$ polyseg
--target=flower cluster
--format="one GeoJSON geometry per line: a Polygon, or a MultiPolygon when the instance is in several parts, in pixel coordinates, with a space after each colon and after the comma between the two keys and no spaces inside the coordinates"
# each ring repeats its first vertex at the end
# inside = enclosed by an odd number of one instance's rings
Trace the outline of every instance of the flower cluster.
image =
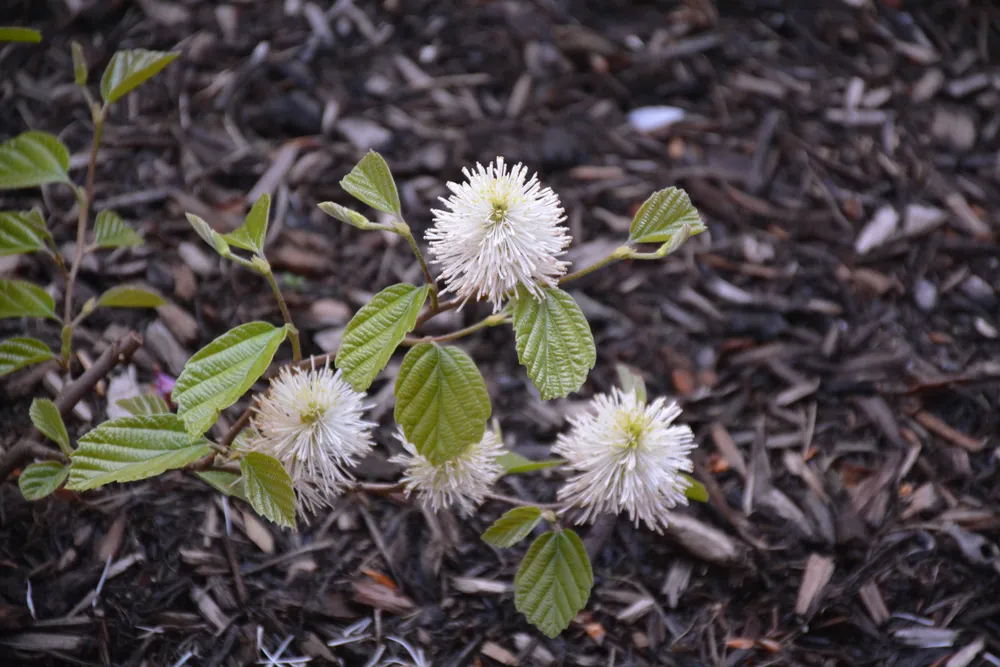
{"type": "Polygon", "coordinates": [[[567,269],[567,263],[559,259],[571,241],[564,224],[565,215],[557,195],[548,187],[542,188],[536,174],[527,178],[527,168],[520,164],[509,170],[501,156],[486,167],[478,163],[475,171],[462,170],[469,182],[447,184],[453,195],[441,201],[448,210],[433,210],[435,225],[426,235],[436,263],[440,264],[446,292],[453,292],[464,303],[471,299],[486,299],[492,303],[494,312],[499,311],[502,302],[522,286],[537,298],[542,296],[541,288],[554,286],[567,269]]]}
{"type": "Polygon", "coordinates": [[[610,395],[602,394],[593,399],[590,412],[571,418],[572,431],[560,435],[554,451],[566,458],[569,465],[577,472],[559,492],[559,498],[569,505],[585,508],[579,522],[593,521],[599,514],[626,512],[637,525],[640,520],[659,533],[666,526],[670,510],[679,504],[687,504],[685,491],[690,482],[680,473],[691,471],[693,466],[688,454],[695,446],[692,430],[687,425],[672,425],[682,410],[674,403],[667,404],[662,397],[647,405],[632,392],[627,393],[615,388],[610,395]]]}
{"type": "Polygon", "coordinates": [[[269,391],[259,400],[253,420],[258,435],[250,439],[246,448],[271,455],[282,463],[291,476],[301,504],[314,513],[319,507],[327,505],[354,480],[349,471],[375,446],[370,432],[374,424],[363,419],[365,394],[356,391],[343,379],[340,371],[333,372],[327,367],[302,370],[286,367],[272,382],[269,391]]]}

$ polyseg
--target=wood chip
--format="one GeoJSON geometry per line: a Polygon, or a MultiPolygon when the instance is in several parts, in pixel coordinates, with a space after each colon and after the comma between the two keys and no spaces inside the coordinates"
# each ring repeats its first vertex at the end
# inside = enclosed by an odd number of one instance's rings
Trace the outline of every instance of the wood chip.
{"type": "Polygon", "coordinates": [[[952,444],[960,447],[974,453],[981,451],[985,446],[985,441],[972,438],[952,427],[933,415],[925,411],[921,411],[914,416],[915,420],[925,428],[952,444]]]}
{"type": "Polygon", "coordinates": [[[833,559],[813,553],[808,558],[804,575],[798,593],[795,609],[796,615],[805,616],[822,598],[822,592],[832,576],[835,569],[833,559]]]}
{"type": "Polygon", "coordinates": [[[876,625],[880,626],[887,622],[890,618],[890,613],[875,582],[868,582],[859,588],[859,596],[861,600],[873,621],[876,625]]]}

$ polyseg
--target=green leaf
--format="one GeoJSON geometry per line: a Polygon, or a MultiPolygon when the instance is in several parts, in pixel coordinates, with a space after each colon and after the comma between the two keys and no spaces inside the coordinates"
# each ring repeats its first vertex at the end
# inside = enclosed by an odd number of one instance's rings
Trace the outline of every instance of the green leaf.
{"type": "Polygon", "coordinates": [[[288,473],[278,460],[270,456],[257,452],[250,452],[240,462],[246,497],[253,508],[261,515],[278,525],[294,529],[296,503],[293,483],[288,473]]]}
{"type": "Polygon", "coordinates": [[[50,183],[68,183],[69,155],[68,150],[57,137],[51,134],[37,131],[29,131],[18,135],[0,144],[0,190],[34,187],[50,183]]]}
{"type": "Polygon", "coordinates": [[[198,477],[217,490],[225,495],[243,500],[249,502],[246,496],[242,476],[231,472],[219,470],[208,470],[194,473],[198,477]]]}
{"type": "Polygon", "coordinates": [[[216,339],[190,358],[176,382],[172,396],[173,401],[178,405],[178,413],[192,434],[199,435],[208,430],[216,420],[220,411],[233,404],[252,386],[268,367],[277,349],[288,333],[285,327],[277,328],[265,322],[252,322],[237,327],[216,339]]]}
{"type": "Polygon", "coordinates": [[[533,460],[511,451],[505,451],[497,458],[497,462],[504,468],[505,474],[519,474],[528,473],[550,468],[557,467],[565,463],[565,459],[550,459],[539,461],[533,460]]]}
{"type": "Polygon", "coordinates": [[[688,475],[682,473],[682,477],[687,480],[688,485],[684,492],[686,497],[697,502],[709,502],[709,495],[705,486],[700,482],[688,475]]]}
{"type": "Polygon", "coordinates": [[[29,211],[8,211],[0,212],[0,256],[4,256],[35,252],[46,248],[46,243],[52,238],[46,228],[45,221],[40,212],[36,210],[29,211]]]}
{"type": "Polygon", "coordinates": [[[518,357],[543,399],[548,400],[565,396],[580,389],[586,380],[589,370],[596,364],[596,350],[590,327],[580,308],[569,294],[557,288],[546,288],[540,301],[521,286],[513,306],[513,324],[518,357]]]}
{"type": "Polygon", "coordinates": [[[58,408],[52,400],[35,398],[29,409],[29,416],[35,428],[49,439],[58,444],[61,450],[68,455],[72,453],[69,436],[58,408]]]}
{"type": "Polygon", "coordinates": [[[377,376],[386,365],[397,347],[404,338],[415,326],[416,320],[429,292],[429,286],[417,287],[410,284],[395,284],[381,291],[367,304],[358,311],[347,325],[336,358],[336,365],[357,391],[366,391],[377,376]]]}
{"type": "Polygon", "coordinates": [[[629,240],[636,243],[668,243],[675,249],[687,238],[705,231],[706,227],[685,191],[674,187],[654,192],[641,206],[631,223],[629,240]]]}
{"type": "Polygon", "coordinates": [[[102,77],[101,84],[101,95],[105,102],[109,104],[114,102],[157,74],[171,62],[178,57],[179,53],[162,52],[139,49],[117,52],[113,55],[102,77]]]}
{"type": "Polygon", "coordinates": [[[544,533],[533,542],[519,568],[514,581],[516,608],[534,625],[546,635],[553,638],[566,628],[579,611],[585,606],[593,584],[593,575],[590,562],[582,541],[571,529],[544,533]]]}
{"type": "Polygon", "coordinates": [[[202,437],[194,437],[186,430],[184,422],[175,414],[159,414],[125,417],[108,421],[92,430],[80,439],[71,461],[68,489],[81,491],[97,488],[109,483],[135,481],[159,475],[168,470],[180,468],[196,461],[212,451],[210,443],[202,437]]]}
{"type": "Polygon", "coordinates": [[[482,535],[483,540],[497,547],[504,548],[513,546],[531,534],[542,518],[542,510],[537,507],[517,507],[507,512],[494,522],[482,535]]]}
{"type": "Polygon", "coordinates": [[[634,393],[640,402],[646,402],[648,397],[644,379],[637,370],[625,364],[619,363],[615,365],[619,380],[620,387],[625,394],[634,393]]]}
{"type": "Polygon", "coordinates": [[[207,243],[214,248],[219,255],[225,258],[230,258],[232,255],[229,245],[223,236],[217,232],[204,220],[198,216],[187,212],[186,218],[200,237],[207,243]]]}
{"type": "Polygon", "coordinates": [[[143,244],[143,238],[125,222],[121,216],[112,210],[105,210],[98,213],[95,223],[93,247],[100,248],[134,247],[143,244]]]}
{"type": "Polygon", "coordinates": [[[0,377],[4,376],[27,366],[40,363],[56,357],[44,342],[30,337],[16,337],[0,342],[0,377]]]}
{"type": "Polygon", "coordinates": [[[87,84],[89,73],[89,69],[81,45],[75,40],[71,42],[71,52],[74,71],[74,81],[77,85],[82,87],[87,84]]]}
{"type": "Polygon", "coordinates": [[[134,416],[146,415],[163,414],[170,413],[170,407],[165,400],[158,395],[154,394],[145,394],[138,396],[119,400],[116,404],[121,408],[127,411],[134,416]]]}
{"type": "Polygon", "coordinates": [[[27,43],[40,43],[42,38],[41,32],[37,30],[23,27],[4,26],[0,26],[0,43],[8,42],[27,43]]]}
{"type": "Polygon", "coordinates": [[[463,351],[454,347],[442,347],[429,343],[422,343],[413,347],[404,358],[395,385],[396,403],[394,413],[395,421],[401,426],[408,441],[414,444],[418,451],[435,465],[439,465],[458,455],[468,446],[481,440],[491,413],[491,407],[485,383],[473,360],[463,351]]]}
{"type": "Polygon", "coordinates": [[[359,200],[375,209],[394,215],[398,218],[402,217],[400,201],[396,186],[388,166],[382,156],[372,150],[365,156],[340,183],[342,188],[359,200]]]}
{"type": "Polygon", "coordinates": [[[98,300],[96,305],[100,307],[135,308],[156,308],[167,303],[162,297],[151,291],[136,287],[121,285],[112,288],[103,293],[98,300]]]}
{"type": "Polygon", "coordinates": [[[55,461],[46,461],[30,464],[24,468],[18,480],[18,484],[24,498],[29,501],[35,501],[45,497],[56,491],[66,479],[69,474],[69,468],[63,464],[55,461]]]}
{"type": "Polygon", "coordinates": [[[271,200],[270,195],[264,193],[254,204],[241,226],[232,232],[224,235],[223,238],[230,244],[237,247],[263,256],[268,224],[268,219],[271,200]]]}
{"type": "Polygon", "coordinates": [[[49,318],[58,320],[54,310],[55,306],[53,298],[40,287],[30,282],[18,280],[0,280],[0,318],[35,317],[49,318]]]}
{"type": "Polygon", "coordinates": [[[379,227],[381,226],[369,220],[363,215],[353,210],[336,203],[327,201],[329,202],[323,202],[318,205],[321,210],[328,215],[348,224],[363,230],[367,230],[373,227],[379,227]]]}

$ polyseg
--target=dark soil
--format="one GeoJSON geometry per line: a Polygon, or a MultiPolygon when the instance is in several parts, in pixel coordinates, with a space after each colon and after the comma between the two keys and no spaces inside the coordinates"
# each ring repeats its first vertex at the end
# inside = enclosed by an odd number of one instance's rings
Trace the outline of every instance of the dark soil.
{"type": "MultiPolygon", "coordinates": [[[[389,635],[409,641],[437,665],[1000,665],[1000,449],[998,192],[1000,12],[989,3],[873,1],[756,2],[399,2],[264,2],[16,0],[0,11],[0,22],[40,26],[44,44],[0,46],[0,139],[30,128],[58,132],[82,164],[89,145],[90,115],[72,80],[69,40],[82,42],[95,83],[114,49],[177,47],[183,57],[114,109],[98,163],[95,197],[143,229],[146,247],[100,255],[82,271],[79,300],[124,280],[147,282],[169,295],[175,307],[158,315],[93,316],[79,345],[93,359],[126,326],[145,334],[147,345],[133,364],[142,384],[237,323],[280,317],[264,282],[213,260],[183,218],[191,210],[223,230],[241,220],[250,191],[274,193],[271,253],[311,354],[332,350],[350,313],[388,283],[420,279],[405,243],[338,224],[316,209],[321,200],[348,201],[337,182],[373,144],[395,172],[410,224],[422,233],[437,197],[465,165],[501,155],[537,168],[568,209],[578,267],[601,257],[625,237],[629,217],[652,190],[676,184],[688,191],[711,229],[665,261],[614,265],[573,285],[595,332],[600,357],[582,396],[542,404],[518,364],[509,329],[492,330],[466,345],[487,377],[495,412],[511,445],[529,456],[543,456],[569,409],[614,384],[617,361],[642,369],[652,394],[677,396],[699,438],[698,477],[707,482],[712,502],[684,512],[740,547],[736,562],[717,562],[686,542],[609,520],[583,531],[593,556],[596,584],[586,611],[555,641],[542,637],[519,616],[507,589],[523,549],[494,553],[477,536],[504,508],[494,502],[473,520],[431,515],[399,498],[351,496],[295,534],[265,526],[191,477],[173,473],[149,482],[25,503],[14,483],[0,487],[0,663],[7,665],[249,665],[291,638],[282,654],[359,666],[407,653],[389,635]],[[686,118],[651,135],[630,128],[626,113],[648,104],[680,107],[686,118]]],[[[41,375],[27,371],[0,384],[0,446],[9,447],[24,431],[41,375]]],[[[391,479],[391,380],[372,387],[383,447],[363,468],[369,479],[391,479]]],[[[50,187],[44,202],[60,242],[73,241],[70,194],[50,187]]],[[[502,493],[549,499],[558,472],[502,480],[502,493]]],[[[48,263],[24,256],[0,271],[60,288],[48,263]]],[[[53,326],[5,319],[0,331],[59,339],[53,326]]],[[[44,203],[33,192],[0,197],[3,209],[44,203]]],[[[97,418],[108,404],[101,392],[84,401],[97,418]]],[[[476,321],[476,308],[466,308],[450,326],[476,321]]]]}

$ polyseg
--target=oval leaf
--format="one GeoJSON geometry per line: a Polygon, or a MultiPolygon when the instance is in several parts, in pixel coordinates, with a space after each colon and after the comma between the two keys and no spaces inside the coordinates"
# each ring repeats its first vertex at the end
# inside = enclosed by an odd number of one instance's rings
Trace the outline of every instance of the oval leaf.
{"type": "Polygon", "coordinates": [[[0,256],[5,256],[35,252],[46,248],[46,241],[52,239],[46,228],[44,219],[37,210],[31,211],[10,211],[0,212],[0,256]]]}
{"type": "Polygon", "coordinates": [[[192,437],[179,417],[172,414],[160,414],[117,418],[104,423],[80,438],[70,466],[70,477],[67,488],[71,490],[85,490],[97,488],[109,483],[135,481],[158,475],[168,470],[180,468],[196,461],[211,452],[211,446],[204,438],[192,437]]]}
{"type": "Polygon", "coordinates": [[[537,299],[520,287],[513,308],[513,321],[518,357],[543,399],[548,400],[565,396],[580,389],[596,362],[596,350],[590,327],[580,308],[569,294],[557,288],[544,289],[544,299],[537,299]]]}
{"type": "Polygon", "coordinates": [[[50,399],[41,399],[35,398],[29,409],[29,416],[35,428],[49,439],[58,444],[64,453],[71,454],[69,437],[61,415],[55,404],[50,399]]]}
{"type": "Polygon", "coordinates": [[[165,300],[156,293],[140,288],[124,285],[112,288],[103,293],[97,302],[96,306],[107,307],[132,308],[155,308],[165,304],[165,300]]]}
{"type": "Polygon", "coordinates": [[[225,495],[243,500],[249,502],[245,494],[243,480],[241,476],[231,472],[220,470],[208,470],[194,473],[198,477],[217,490],[225,495]]]}
{"type": "Polygon", "coordinates": [[[30,282],[18,280],[0,280],[0,318],[35,317],[58,319],[54,310],[55,305],[53,298],[40,287],[30,282]]]}
{"type": "Polygon", "coordinates": [[[35,501],[45,497],[56,491],[66,479],[69,474],[69,468],[63,464],[55,461],[45,461],[43,462],[33,463],[25,467],[18,479],[18,484],[24,498],[29,501],[35,501]]]}
{"type": "Polygon", "coordinates": [[[534,625],[546,635],[553,638],[566,628],[579,611],[585,606],[593,584],[593,574],[587,553],[580,538],[571,530],[544,533],[533,542],[519,568],[514,580],[516,608],[534,625]]]}
{"type": "Polygon", "coordinates": [[[709,495],[705,486],[700,482],[688,475],[682,473],[682,477],[687,480],[688,484],[684,491],[686,497],[697,502],[709,502],[709,495]]]}
{"type": "Polygon", "coordinates": [[[336,358],[336,366],[343,371],[344,375],[356,391],[366,391],[377,376],[385,367],[398,345],[415,326],[416,320],[429,292],[429,285],[418,288],[410,284],[397,284],[382,290],[367,304],[356,313],[346,327],[336,358]]]}
{"type": "Polygon", "coordinates": [[[689,237],[705,231],[705,226],[685,191],[674,187],[654,192],[641,206],[631,223],[629,240],[636,243],[667,243],[678,246],[689,237]]]}
{"type": "Polygon", "coordinates": [[[32,187],[50,183],[69,182],[69,153],[67,149],[57,137],[51,134],[37,131],[28,131],[0,144],[0,190],[32,187]]]}
{"type": "Polygon", "coordinates": [[[483,540],[497,547],[504,548],[513,546],[529,535],[542,519],[542,510],[537,507],[518,507],[507,512],[491,525],[482,535],[483,540]]]}
{"type": "Polygon", "coordinates": [[[27,366],[43,362],[56,357],[44,342],[30,337],[16,337],[0,342],[0,377],[4,376],[27,366]]]}
{"type": "Polygon", "coordinates": [[[237,247],[263,256],[268,223],[268,219],[271,199],[269,194],[263,194],[255,203],[246,217],[242,225],[234,231],[222,236],[228,243],[237,247]]]}
{"type": "Polygon", "coordinates": [[[355,211],[334,202],[322,202],[318,206],[324,213],[341,221],[363,230],[367,230],[379,226],[369,220],[363,215],[355,211]]]}
{"type": "Polygon", "coordinates": [[[200,237],[207,243],[214,248],[219,255],[225,258],[229,258],[233,255],[230,250],[229,245],[223,236],[217,232],[204,220],[198,216],[187,212],[186,218],[200,237]]]}
{"type": "Polygon", "coordinates": [[[98,213],[95,223],[93,247],[100,248],[134,247],[142,244],[143,238],[124,221],[122,217],[113,211],[105,210],[98,213]]]}
{"type": "Polygon", "coordinates": [[[0,26],[0,43],[8,42],[27,43],[40,43],[42,38],[41,32],[37,30],[24,27],[0,26]]]}
{"type": "Polygon", "coordinates": [[[125,410],[134,416],[160,414],[170,413],[170,407],[163,398],[155,394],[146,394],[134,397],[122,399],[117,401],[116,405],[125,410]]]}
{"type": "Polygon", "coordinates": [[[270,456],[257,452],[250,452],[240,462],[246,497],[251,506],[261,515],[278,525],[295,529],[295,513],[296,503],[293,483],[286,470],[278,460],[270,456]]]}
{"type": "Polygon", "coordinates": [[[532,472],[559,466],[565,463],[565,459],[550,459],[538,461],[530,459],[514,452],[509,451],[505,451],[497,458],[497,462],[504,468],[505,474],[520,474],[532,472]]]}
{"type": "Polygon", "coordinates": [[[422,343],[413,347],[404,358],[395,385],[396,403],[394,413],[395,421],[401,426],[408,441],[414,444],[418,451],[434,464],[439,465],[459,454],[468,446],[481,440],[485,432],[491,409],[485,383],[473,360],[462,350],[452,347],[442,347],[429,343],[422,343]]]}
{"type": "Polygon", "coordinates": [[[131,50],[118,52],[113,55],[102,77],[101,84],[101,95],[105,102],[109,104],[114,102],[158,73],[171,62],[178,57],[177,53],[153,51],[142,49],[131,50]]]}
{"type": "Polygon", "coordinates": [[[89,71],[83,51],[82,46],[75,40],[71,42],[71,51],[74,73],[74,80],[75,84],[82,87],[86,85],[88,80],[89,71]]]}
{"type": "Polygon", "coordinates": [[[195,354],[187,363],[177,380],[171,398],[178,406],[178,412],[192,434],[199,435],[208,430],[216,420],[220,411],[236,402],[266,370],[287,332],[284,327],[277,328],[265,322],[252,322],[235,328],[218,338],[195,354]]]}
{"type": "Polygon", "coordinates": [[[382,156],[372,150],[365,156],[339,184],[344,190],[372,208],[394,215],[398,218],[402,217],[399,195],[389,168],[382,156]]]}

